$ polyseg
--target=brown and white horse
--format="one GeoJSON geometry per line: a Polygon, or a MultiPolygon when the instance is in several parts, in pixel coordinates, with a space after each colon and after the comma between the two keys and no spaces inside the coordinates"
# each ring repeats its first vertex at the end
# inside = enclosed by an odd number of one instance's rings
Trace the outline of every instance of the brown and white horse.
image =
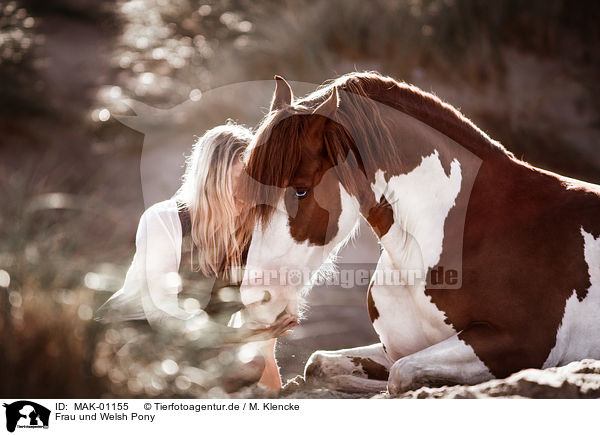
{"type": "Polygon", "coordinates": [[[383,248],[377,271],[411,271],[414,278],[391,282],[385,274],[374,274],[367,296],[368,312],[382,343],[355,349],[315,352],[306,365],[305,376],[345,390],[379,390],[387,387],[392,394],[424,385],[456,383],[472,384],[508,375],[523,368],[559,366],[583,358],[600,358],[600,186],[563,177],[521,162],[452,107],[418,88],[372,73],[352,73],[339,78],[302,99],[295,99],[287,82],[278,76],[271,110],[260,127],[247,156],[247,173],[259,183],[249,183],[249,193],[257,200],[260,219],[248,255],[246,281],[242,288],[242,300],[249,306],[247,316],[258,323],[269,324],[283,311],[297,313],[302,289],[310,286],[310,275],[292,282],[274,281],[251,282],[248,276],[269,275],[273,270],[306,268],[314,272],[351,236],[362,214],[378,237],[383,248]]]}

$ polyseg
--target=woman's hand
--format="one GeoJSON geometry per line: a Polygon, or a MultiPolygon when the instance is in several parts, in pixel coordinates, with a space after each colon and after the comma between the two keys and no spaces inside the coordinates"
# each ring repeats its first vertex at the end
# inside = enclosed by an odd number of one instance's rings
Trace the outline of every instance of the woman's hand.
{"type": "Polygon", "coordinates": [[[253,329],[243,326],[239,328],[240,340],[243,341],[264,341],[284,336],[290,334],[292,328],[298,325],[297,317],[289,314],[285,314],[277,318],[275,322],[268,327],[257,329],[253,329]]]}

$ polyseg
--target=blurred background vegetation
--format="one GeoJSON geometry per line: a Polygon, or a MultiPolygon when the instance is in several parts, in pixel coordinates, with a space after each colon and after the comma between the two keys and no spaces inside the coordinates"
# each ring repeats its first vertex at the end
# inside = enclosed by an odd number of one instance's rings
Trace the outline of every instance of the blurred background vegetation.
{"type": "MultiPolygon", "coordinates": [[[[222,85],[251,80],[268,80],[277,73],[292,81],[317,83],[353,70],[375,70],[430,90],[460,109],[491,136],[531,163],[574,177],[600,183],[600,25],[600,3],[594,1],[540,0],[392,0],[203,1],[179,0],[0,0],[0,319],[0,397],[63,397],[224,396],[226,392],[212,384],[210,368],[197,368],[190,343],[167,336],[151,340],[142,326],[105,326],[93,321],[94,310],[121,285],[132,255],[137,222],[144,207],[140,177],[140,157],[144,136],[115,120],[115,114],[132,114],[124,99],[134,99],[156,107],[168,108],[222,85]]],[[[347,289],[317,289],[311,294],[308,318],[279,348],[285,378],[298,374],[311,350],[367,344],[375,340],[364,307],[364,288],[347,289]]],[[[192,115],[177,126],[189,139],[202,133],[192,115]]],[[[224,355],[212,365],[226,365],[232,357],[224,355]]]]}

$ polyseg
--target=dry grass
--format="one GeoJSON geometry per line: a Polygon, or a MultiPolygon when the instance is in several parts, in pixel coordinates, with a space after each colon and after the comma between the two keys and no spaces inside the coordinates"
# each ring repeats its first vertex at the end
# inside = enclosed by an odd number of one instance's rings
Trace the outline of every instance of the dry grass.
{"type": "Polygon", "coordinates": [[[94,337],[90,330],[89,325],[78,316],[78,304],[67,305],[58,303],[35,285],[25,284],[20,291],[0,292],[0,335],[2,339],[2,356],[0,360],[0,371],[3,375],[0,384],[0,396],[15,398],[40,397],[40,398],[99,397],[106,389],[106,383],[92,375],[90,368],[93,357],[93,347],[94,337]]]}

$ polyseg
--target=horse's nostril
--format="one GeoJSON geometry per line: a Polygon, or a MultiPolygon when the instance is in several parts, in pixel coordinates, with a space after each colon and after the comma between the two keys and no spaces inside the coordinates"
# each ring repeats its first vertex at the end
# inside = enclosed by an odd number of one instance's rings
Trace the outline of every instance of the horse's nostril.
{"type": "Polygon", "coordinates": [[[265,303],[269,302],[272,298],[272,297],[269,291],[265,291],[264,294],[263,298],[261,302],[264,303],[265,303]]]}

